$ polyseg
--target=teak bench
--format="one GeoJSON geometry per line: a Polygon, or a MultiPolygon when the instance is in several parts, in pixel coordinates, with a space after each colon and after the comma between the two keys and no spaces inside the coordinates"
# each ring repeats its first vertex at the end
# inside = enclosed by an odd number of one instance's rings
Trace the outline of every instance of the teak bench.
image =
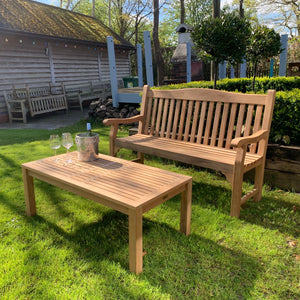
{"type": "Polygon", "coordinates": [[[234,93],[209,89],[193,88],[174,90],[150,90],[149,86],[144,86],[142,100],[141,115],[126,119],[104,119],[104,125],[111,125],[110,136],[110,155],[115,156],[120,148],[127,148],[138,152],[138,161],[143,163],[144,154],[153,155],[222,172],[231,183],[232,188],[231,205],[231,216],[239,218],[241,205],[253,197],[257,202],[261,199],[266,152],[275,99],[275,91],[270,89],[266,95],[261,95],[234,93]],[[129,124],[139,121],[138,134],[127,137],[117,138],[118,124],[129,124]],[[243,173],[255,168],[254,189],[242,197],[243,173]]]}

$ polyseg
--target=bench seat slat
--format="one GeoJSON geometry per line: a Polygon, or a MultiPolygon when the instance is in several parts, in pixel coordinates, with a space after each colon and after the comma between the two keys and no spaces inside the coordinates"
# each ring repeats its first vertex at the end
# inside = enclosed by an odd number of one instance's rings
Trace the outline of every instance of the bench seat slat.
{"type": "MultiPolygon", "coordinates": [[[[141,152],[148,154],[166,158],[207,168],[214,169],[224,172],[232,172],[236,156],[236,152],[233,150],[209,146],[204,145],[169,139],[150,136],[146,135],[137,134],[127,137],[119,138],[115,140],[115,146],[141,152]]],[[[262,157],[256,154],[247,153],[245,159],[245,168],[251,167],[262,159],[262,157]]]]}

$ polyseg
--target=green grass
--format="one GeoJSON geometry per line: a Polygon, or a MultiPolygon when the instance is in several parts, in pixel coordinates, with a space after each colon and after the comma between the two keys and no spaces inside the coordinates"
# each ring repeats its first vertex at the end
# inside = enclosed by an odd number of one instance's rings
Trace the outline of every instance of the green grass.
{"type": "MultiPolygon", "coordinates": [[[[300,195],[279,190],[271,190],[265,185],[260,203],[248,202],[242,211],[240,219],[230,218],[230,185],[220,174],[191,168],[156,158],[147,157],[146,164],[193,176],[192,234],[187,237],[179,232],[180,201],[178,196],[144,214],[143,231],[144,250],[148,253],[144,256],[144,272],[138,276],[128,271],[128,221],[127,216],[40,181],[36,180],[35,187],[38,216],[26,217],[20,164],[52,155],[54,151],[49,148],[49,134],[69,131],[73,134],[84,131],[85,123],[81,122],[71,127],[53,131],[43,130],[0,130],[0,176],[1,180],[0,199],[0,299],[273,299],[299,299],[299,261],[295,258],[299,254],[299,227],[300,195]]],[[[100,136],[100,153],[108,153],[108,129],[94,123],[95,130],[100,136]]],[[[129,151],[121,150],[120,156],[129,160],[132,156],[129,151]]],[[[249,190],[250,184],[245,183],[244,188],[249,190]]],[[[60,148],[57,153],[63,153],[65,149],[60,148]]],[[[122,134],[127,134],[125,129],[122,134]]]]}

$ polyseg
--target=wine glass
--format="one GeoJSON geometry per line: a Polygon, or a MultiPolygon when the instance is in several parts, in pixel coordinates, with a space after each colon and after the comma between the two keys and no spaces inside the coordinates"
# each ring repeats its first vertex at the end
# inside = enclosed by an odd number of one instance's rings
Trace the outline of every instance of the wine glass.
{"type": "Polygon", "coordinates": [[[62,136],[62,144],[67,150],[67,162],[69,163],[71,162],[71,158],[69,154],[69,150],[73,145],[73,139],[71,135],[71,133],[63,133],[62,136]]]}
{"type": "MultiPolygon", "coordinates": [[[[50,135],[50,141],[49,139],[50,144],[50,148],[55,150],[55,157],[56,155],[56,150],[60,148],[61,144],[60,143],[60,139],[59,135],[58,135],[52,134],[54,135],[50,135]]],[[[57,161],[57,158],[54,160],[57,161]]]]}

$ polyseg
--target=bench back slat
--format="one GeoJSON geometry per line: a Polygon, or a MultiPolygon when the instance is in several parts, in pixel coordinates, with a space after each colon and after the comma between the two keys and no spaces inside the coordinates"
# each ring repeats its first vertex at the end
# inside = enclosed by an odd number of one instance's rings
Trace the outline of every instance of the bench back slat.
{"type": "Polygon", "coordinates": [[[201,106],[201,110],[199,123],[197,137],[197,143],[200,144],[201,144],[202,140],[202,138],[204,127],[205,117],[207,106],[207,102],[205,101],[203,101],[201,106]]]}
{"type": "Polygon", "coordinates": [[[231,105],[230,116],[227,133],[226,139],[225,148],[229,149],[230,147],[233,134],[234,126],[236,117],[237,109],[237,103],[234,103],[231,105]]]}
{"type": "Polygon", "coordinates": [[[195,119],[196,121],[199,115],[200,107],[200,102],[196,102],[195,105],[193,117],[192,127],[190,139],[190,142],[193,143],[195,142],[196,135],[197,131],[196,132],[197,128],[197,122],[194,122],[195,119]]]}
{"type": "MultiPolygon", "coordinates": [[[[262,120],[263,106],[257,106],[254,123],[253,130],[254,133],[258,131],[261,127],[262,126],[261,122],[262,120]]],[[[257,146],[256,142],[255,144],[252,144],[250,148],[250,153],[256,153],[257,146]]]]}
{"type": "Polygon", "coordinates": [[[161,132],[162,136],[164,133],[161,129],[160,131],[160,126],[162,117],[163,103],[163,99],[159,99],[158,110],[156,122],[155,131],[155,136],[159,136],[161,132]]]}
{"type": "Polygon", "coordinates": [[[223,148],[224,146],[224,139],[226,131],[226,128],[228,121],[229,103],[225,103],[224,106],[223,112],[222,113],[222,117],[220,129],[218,144],[218,148],[219,147],[223,148]]]}
{"type": "Polygon", "coordinates": [[[176,100],[176,104],[174,117],[172,131],[172,139],[176,139],[177,137],[176,131],[177,131],[179,117],[180,113],[180,108],[181,110],[180,106],[181,102],[180,100],[176,100]]]}
{"type": "MultiPolygon", "coordinates": [[[[233,138],[249,136],[261,129],[270,130],[270,126],[275,98],[275,91],[269,91],[267,95],[260,95],[233,93],[215,90],[201,89],[161,90],[152,90],[146,85],[143,91],[142,105],[141,114],[145,116],[144,122],[140,122],[139,129],[139,133],[151,135],[217,147],[227,148],[231,148],[231,142],[233,138]]],[[[264,147],[253,144],[249,148],[250,153],[257,153],[264,151],[264,147]]]]}
{"type": "MultiPolygon", "coordinates": [[[[183,134],[186,118],[187,101],[185,100],[182,101],[182,105],[180,115],[180,121],[179,125],[177,138],[178,140],[182,140],[183,134]]],[[[174,132],[175,134],[176,137],[176,132],[174,132]]]]}
{"type": "Polygon", "coordinates": [[[211,130],[211,127],[213,119],[213,115],[215,103],[213,102],[209,102],[209,106],[207,115],[206,120],[205,130],[203,143],[204,145],[208,145],[209,143],[210,134],[211,130]]]}
{"type": "Polygon", "coordinates": [[[167,116],[168,113],[169,99],[167,99],[164,104],[163,112],[163,116],[161,130],[161,137],[164,137],[164,134],[166,130],[167,116]]]}
{"type": "Polygon", "coordinates": [[[171,133],[173,118],[174,115],[175,101],[176,100],[172,99],[171,98],[170,103],[168,118],[168,121],[166,134],[166,138],[170,138],[171,137],[171,133]]]}

